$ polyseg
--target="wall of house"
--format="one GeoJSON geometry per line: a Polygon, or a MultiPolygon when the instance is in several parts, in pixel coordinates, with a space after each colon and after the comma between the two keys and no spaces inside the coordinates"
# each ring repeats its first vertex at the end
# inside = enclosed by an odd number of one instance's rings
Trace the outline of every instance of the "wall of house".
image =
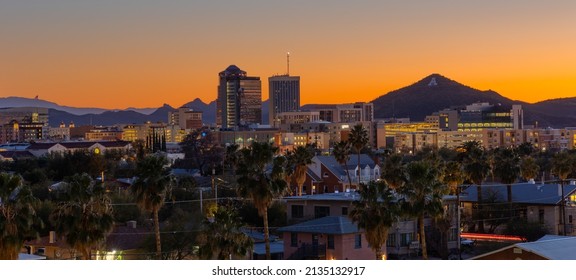
{"type": "Polygon", "coordinates": [[[475,259],[478,260],[547,260],[547,259],[533,253],[518,248],[513,247],[499,252],[497,252],[475,259]]]}
{"type": "Polygon", "coordinates": [[[289,222],[295,222],[309,220],[315,218],[315,206],[325,206],[329,207],[330,211],[330,216],[338,216],[342,215],[342,207],[347,207],[349,212],[351,209],[351,201],[340,200],[332,201],[317,201],[315,200],[311,201],[303,200],[295,201],[287,200],[287,217],[289,222]],[[292,216],[292,205],[303,205],[303,218],[296,218],[292,216]]]}

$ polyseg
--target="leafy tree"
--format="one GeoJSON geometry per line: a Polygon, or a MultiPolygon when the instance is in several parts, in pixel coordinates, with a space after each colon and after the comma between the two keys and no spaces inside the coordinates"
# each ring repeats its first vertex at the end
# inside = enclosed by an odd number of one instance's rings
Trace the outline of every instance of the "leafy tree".
{"type": "Polygon", "coordinates": [[[207,219],[203,221],[203,228],[199,238],[201,245],[199,252],[200,258],[205,259],[212,259],[215,255],[218,260],[230,259],[234,256],[239,257],[245,256],[253,248],[253,240],[240,230],[244,225],[234,209],[225,205],[224,207],[219,207],[214,216],[213,222],[207,219]]]}
{"type": "Polygon", "coordinates": [[[350,143],[346,141],[341,141],[335,144],[333,151],[333,155],[338,163],[343,166],[346,172],[348,179],[349,186],[351,186],[352,185],[350,176],[349,171],[346,165],[349,160],[351,150],[350,143]]]}
{"type": "Polygon", "coordinates": [[[185,155],[184,160],[179,162],[176,166],[189,169],[199,169],[202,175],[210,175],[213,169],[218,168],[222,163],[225,152],[223,147],[221,147],[213,133],[209,129],[203,128],[195,130],[188,134],[180,145],[185,155]]]}
{"type": "Polygon", "coordinates": [[[439,182],[438,178],[439,174],[437,169],[429,162],[425,161],[416,161],[409,163],[406,167],[406,184],[399,190],[406,200],[403,208],[404,213],[417,218],[419,230],[420,243],[422,250],[423,258],[427,259],[428,257],[424,224],[424,217],[429,216],[434,218],[442,216],[444,212],[442,201],[442,196],[447,192],[447,188],[439,182]]]}
{"type": "Polygon", "coordinates": [[[359,228],[364,229],[367,241],[375,254],[377,260],[382,259],[382,256],[386,254],[386,243],[388,236],[389,228],[397,221],[399,213],[399,205],[392,189],[384,181],[371,181],[368,185],[362,184],[359,190],[360,199],[353,201],[351,210],[349,216],[353,222],[357,224],[359,228]],[[384,247],[384,252],[381,251],[384,247]]]}
{"type": "MultiPolygon", "coordinates": [[[[176,206],[171,212],[171,216],[166,221],[166,225],[161,233],[162,245],[163,250],[162,255],[162,260],[179,260],[190,259],[196,255],[196,251],[198,231],[200,230],[201,213],[197,212],[192,213],[176,206]]],[[[149,238],[144,241],[142,247],[148,252],[153,252],[156,250],[155,237],[153,238],[149,238]]]]}
{"type": "Polygon", "coordinates": [[[22,183],[22,178],[18,175],[13,175],[6,173],[0,173],[0,259],[7,260],[17,260],[19,252],[26,238],[32,236],[34,229],[34,225],[39,223],[35,216],[36,214],[33,205],[35,200],[29,188],[22,183]]]}
{"type": "Polygon", "coordinates": [[[143,210],[150,212],[153,216],[156,241],[156,250],[157,258],[161,259],[162,255],[159,218],[158,214],[160,209],[163,205],[172,185],[172,180],[169,171],[165,166],[168,163],[165,157],[150,155],[138,161],[136,169],[136,179],[130,190],[134,195],[138,206],[143,210]]]}
{"type": "Polygon", "coordinates": [[[357,154],[358,164],[357,168],[358,170],[358,185],[360,185],[361,180],[361,176],[360,155],[362,150],[368,145],[369,141],[368,133],[366,129],[364,128],[362,124],[357,124],[352,128],[350,132],[348,141],[351,145],[351,147],[355,150],[357,154]]]}
{"type": "Polygon", "coordinates": [[[283,171],[284,157],[274,157],[278,149],[269,143],[254,142],[249,148],[243,148],[241,151],[241,159],[238,168],[238,194],[242,197],[250,199],[258,210],[259,215],[263,218],[264,226],[264,235],[266,251],[266,259],[270,259],[270,249],[268,219],[268,210],[274,199],[283,196],[287,190],[287,186],[284,178],[283,171]]]}
{"type": "Polygon", "coordinates": [[[66,179],[65,190],[68,200],[64,202],[60,202],[54,211],[51,215],[51,221],[55,227],[57,235],[65,237],[65,241],[73,248],[82,254],[83,259],[87,260],[91,259],[91,249],[101,244],[113,228],[113,218],[111,202],[106,194],[102,185],[93,181],[89,175],[85,174],[80,175],[78,174],[66,179]]]}

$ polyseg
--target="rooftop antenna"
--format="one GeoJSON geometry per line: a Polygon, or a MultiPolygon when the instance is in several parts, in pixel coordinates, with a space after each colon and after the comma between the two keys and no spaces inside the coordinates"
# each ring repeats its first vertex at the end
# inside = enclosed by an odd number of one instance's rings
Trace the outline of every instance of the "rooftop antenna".
{"type": "Polygon", "coordinates": [[[290,52],[287,52],[287,76],[289,76],[289,72],[290,66],[289,68],[290,64],[289,66],[290,62],[289,60],[290,56],[290,52]]]}

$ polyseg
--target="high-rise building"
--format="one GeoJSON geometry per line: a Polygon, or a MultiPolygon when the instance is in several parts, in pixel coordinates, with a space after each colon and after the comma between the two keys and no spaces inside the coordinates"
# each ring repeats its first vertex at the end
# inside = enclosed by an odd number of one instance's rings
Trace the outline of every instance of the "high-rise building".
{"type": "Polygon", "coordinates": [[[290,112],[295,112],[300,110],[300,76],[291,76],[287,75],[280,75],[269,77],[269,124],[273,125],[279,113],[290,112]]]}
{"type": "Polygon", "coordinates": [[[246,127],[252,124],[258,124],[262,123],[262,113],[261,82],[259,77],[249,77],[246,72],[231,64],[227,69],[219,73],[219,79],[217,105],[217,114],[216,118],[217,126],[224,128],[233,128],[246,127]]]}
{"type": "Polygon", "coordinates": [[[185,107],[181,107],[173,111],[168,112],[168,125],[174,125],[178,126],[182,129],[186,130],[187,129],[197,129],[203,127],[202,117],[203,119],[203,112],[199,111],[195,111],[191,109],[185,107]]]}

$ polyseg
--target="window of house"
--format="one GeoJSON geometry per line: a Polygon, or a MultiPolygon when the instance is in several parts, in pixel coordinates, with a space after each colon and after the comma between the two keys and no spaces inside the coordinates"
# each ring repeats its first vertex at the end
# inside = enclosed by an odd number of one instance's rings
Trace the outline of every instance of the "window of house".
{"type": "Polygon", "coordinates": [[[298,234],[294,232],[292,232],[291,235],[291,247],[298,247],[298,234]]]}
{"type": "Polygon", "coordinates": [[[539,223],[544,224],[545,220],[544,222],[544,213],[545,215],[544,209],[540,209],[539,212],[539,223]]]}
{"type": "Polygon", "coordinates": [[[327,172],[324,172],[323,177],[328,177],[329,176],[327,172]]]}
{"type": "Polygon", "coordinates": [[[341,212],[342,216],[347,216],[348,214],[348,207],[342,207],[342,211],[341,212]]]}
{"type": "Polygon", "coordinates": [[[314,217],[317,218],[321,218],[323,217],[330,216],[330,207],[326,206],[315,206],[314,209],[314,217]]]}
{"type": "Polygon", "coordinates": [[[390,233],[392,234],[388,234],[388,236],[386,244],[387,247],[395,247],[396,245],[396,233],[390,233]]]}
{"type": "Polygon", "coordinates": [[[400,237],[401,239],[401,246],[409,246],[410,244],[413,240],[413,233],[402,233],[400,237]]]}
{"type": "Polygon", "coordinates": [[[303,218],[304,216],[304,206],[302,205],[293,205],[292,204],[291,209],[292,218],[303,218]]]}
{"type": "Polygon", "coordinates": [[[572,224],[573,219],[572,215],[569,215],[569,223],[572,224]]]}
{"type": "Polygon", "coordinates": [[[360,234],[356,234],[355,237],[355,249],[363,248],[362,247],[362,235],[360,234]]]}
{"type": "Polygon", "coordinates": [[[327,238],[327,248],[330,249],[335,249],[335,244],[334,235],[328,235],[327,238]]]}

